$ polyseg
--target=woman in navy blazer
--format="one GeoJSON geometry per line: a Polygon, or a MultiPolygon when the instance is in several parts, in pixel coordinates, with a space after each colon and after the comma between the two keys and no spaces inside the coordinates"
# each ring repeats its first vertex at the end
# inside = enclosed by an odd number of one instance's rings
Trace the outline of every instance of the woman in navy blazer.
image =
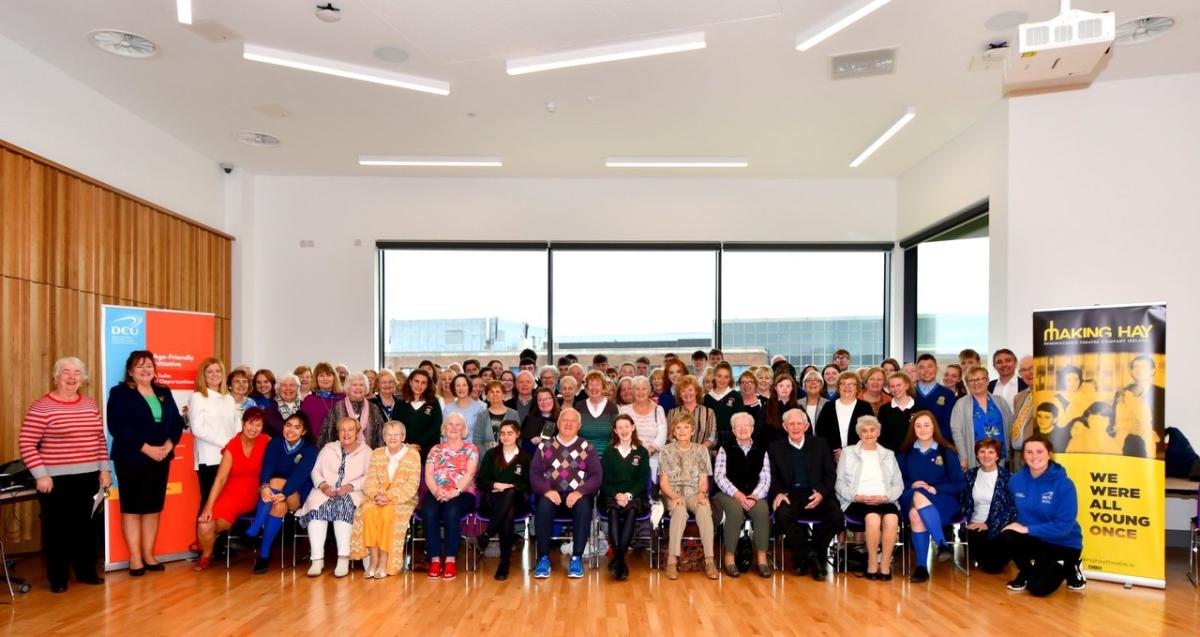
{"type": "Polygon", "coordinates": [[[165,569],[153,556],[160,515],[164,505],[169,467],[182,432],[183,422],[170,389],[156,382],[156,366],[152,352],[140,350],[131,353],[126,361],[124,381],[111,388],[106,405],[108,430],[112,438],[111,458],[115,466],[123,535],[129,550],[130,576],[142,576],[146,570],[161,571],[165,569]]]}

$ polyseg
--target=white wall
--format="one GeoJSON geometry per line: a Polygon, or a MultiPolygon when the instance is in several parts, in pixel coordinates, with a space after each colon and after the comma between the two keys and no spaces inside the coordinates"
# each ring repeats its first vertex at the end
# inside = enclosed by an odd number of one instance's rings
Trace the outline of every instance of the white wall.
{"type": "Polygon", "coordinates": [[[1180,427],[1194,442],[1200,441],[1200,407],[1188,390],[1200,385],[1200,371],[1194,363],[1200,340],[1194,326],[1200,323],[1200,288],[1195,281],[1200,265],[1200,131],[1196,110],[1200,100],[1200,73],[1098,83],[1086,90],[1017,98],[1010,101],[1009,191],[1009,289],[1006,307],[1009,343],[1027,351],[1032,341],[1032,310],[1081,305],[1166,301],[1168,305],[1167,349],[1169,386],[1166,409],[1167,424],[1180,427]]]}
{"type": "Polygon", "coordinates": [[[205,157],[9,40],[0,35],[0,86],[5,87],[5,94],[0,99],[0,138],[102,182],[219,230],[224,230],[223,185],[221,175],[215,161],[205,157]]]}
{"type": "MultiPolygon", "coordinates": [[[[891,241],[895,235],[895,180],[765,180],[722,178],[696,179],[536,179],[257,177],[254,183],[255,252],[245,265],[253,279],[246,333],[254,333],[234,355],[235,361],[280,368],[327,359],[361,368],[373,363],[377,330],[375,306],[376,240],[796,241],[891,241]],[[322,328],[315,331],[314,314],[320,306],[322,328]],[[315,240],[315,248],[298,248],[303,239],[315,240]]],[[[414,286],[426,294],[446,293],[432,266],[414,286]]]]}
{"type": "MultiPolygon", "coordinates": [[[[897,183],[897,241],[936,224],[985,199],[989,200],[989,343],[978,344],[977,349],[984,351],[1008,343],[1005,308],[1007,288],[1009,182],[1008,165],[1009,141],[1009,102],[1001,99],[968,129],[901,175],[897,183]]],[[[903,250],[897,249],[892,262],[896,265],[893,281],[893,316],[903,316],[903,250]]],[[[893,323],[892,353],[898,360],[903,353],[903,326],[897,321],[893,323]]]]}

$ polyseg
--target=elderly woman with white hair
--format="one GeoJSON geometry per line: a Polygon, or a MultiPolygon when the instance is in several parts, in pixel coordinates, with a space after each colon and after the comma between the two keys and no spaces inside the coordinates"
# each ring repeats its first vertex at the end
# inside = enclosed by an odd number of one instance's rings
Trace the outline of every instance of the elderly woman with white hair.
{"type": "Polygon", "coordinates": [[[74,357],[64,357],[55,362],[52,375],[54,389],[32,403],[25,415],[19,438],[19,447],[22,458],[35,478],[42,512],[42,544],[51,592],[66,592],[70,571],[73,567],[78,582],[98,585],[104,581],[96,572],[96,543],[90,522],[93,494],[112,483],[103,425],[96,402],[78,391],[88,380],[83,362],[74,357]]]}
{"type": "Polygon", "coordinates": [[[891,579],[892,554],[897,536],[899,517],[898,501],[904,489],[901,471],[893,452],[878,443],[881,427],[878,419],[872,416],[861,416],[855,424],[858,442],[843,449],[837,468],[835,491],[846,517],[851,520],[852,527],[859,521],[864,528],[867,554],[866,579],[886,581],[891,579]]]}
{"type": "Polygon", "coordinates": [[[352,524],[356,510],[363,497],[363,489],[370,462],[371,450],[362,442],[359,421],[350,417],[342,417],[331,429],[337,432],[337,439],[322,446],[311,474],[314,487],[309,493],[302,508],[296,514],[299,524],[307,529],[311,550],[311,564],[307,574],[311,577],[319,576],[323,570],[326,538],[329,525],[333,524],[338,559],[334,573],[337,578],[348,574],[352,524]]]}
{"type": "Polygon", "coordinates": [[[301,384],[298,376],[292,373],[285,373],[279,377],[276,387],[275,409],[265,409],[264,432],[274,439],[282,435],[283,423],[294,414],[300,411],[301,405],[300,388],[301,384]]]}
{"type": "Polygon", "coordinates": [[[334,403],[326,415],[317,445],[321,447],[337,439],[338,433],[334,425],[343,418],[350,417],[359,423],[359,439],[373,449],[383,445],[381,428],[386,419],[379,407],[368,399],[369,387],[367,378],[364,374],[355,372],[348,375],[344,386],[345,396],[334,403]]]}
{"type": "Polygon", "coordinates": [[[386,445],[372,451],[363,488],[364,498],[355,513],[351,539],[351,560],[369,557],[366,577],[379,579],[399,573],[403,569],[405,543],[411,518],[417,504],[421,472],[419,452],[405,445],[406,429],[402,422],[392,420],[385,423],[381,430],[386,445]]]}
{"type": "Polygon", "coordinates": [[[461,520],[464,515],[473,511],[477,503],[475,481],[480,460],[478,448],[469,441],[468,423],[461,412],[450,412],[443,421],[441,429],[443,441],[430,450],[425,464],[424,479],[427,490],[422,501],[422,518],[425,536],[425,548],[429,563],[428,577],[432,579],[441,578],[449,580],[456,577],[456,555],[461,537],[461,520]]]}
{"type": "Polygon", "coordinates": [[[712,500],[724,513],[724,570],[731,578],[741,575],[735,563],[735,551],[746,515],[751,518],[757,571],[762,578],[771,578],[771,570],[767,560],[767,551],[771,533],[768,495],[771,481],[771,470],[765,447],[754,442],[755,419],[749,412],[736,412],[730,418],[733,438],[718,448],[715,463],[714,478],[718,491],[712,500]]]}

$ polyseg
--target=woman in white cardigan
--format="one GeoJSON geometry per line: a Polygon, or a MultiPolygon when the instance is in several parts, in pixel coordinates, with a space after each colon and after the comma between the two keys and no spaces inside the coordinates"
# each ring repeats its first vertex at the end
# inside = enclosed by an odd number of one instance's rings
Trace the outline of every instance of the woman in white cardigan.
{"type": "Polygon", "coordinates": [[[370,461],[371,448],[359,440],[360,422],[350,417],[343,417],[336,423],[338,439],[325,445],[319,453],[311,475],[314,486],[301,509],[296,515],[301,526],[307,528],[311,549],[311,564],[307,574],[311,577],[320,576],[324,563],[325,543],[329,523],[333,523],[338,559],[334,573],[336,577],[343,577],[349,573],[350,545],[354,514],[363,497],[363,488],[370,461]]]}
{"type": "Polygon", "coordinates": [[[837,468],[835,491],[846,516],[853,520],[862,522],[865,531],[867,556],[866,579],[885,581],[892,579],[891,571],[892,555],[898,530],[899,516],[898,501],[904,489],[900,468],[892,451],[878,444],[880,423],[874,416],[861,416],[855,425],[859,440],[855,445],[844,447],[837,468]],[[882,553],[877,560],[876,553],[882,553]]]}

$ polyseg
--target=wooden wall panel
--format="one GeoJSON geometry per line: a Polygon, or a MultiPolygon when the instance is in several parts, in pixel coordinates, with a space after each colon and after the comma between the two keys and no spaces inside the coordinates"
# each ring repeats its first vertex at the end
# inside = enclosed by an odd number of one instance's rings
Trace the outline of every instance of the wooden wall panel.
{"type": "MultiPolygon", "coordinates": [[[[101,386],[100,315],[103,303],[212,313],[217,316],[213,350],[227,362],[231,354],[231,238],[0,141],[0,356],[5,372],[0,384],[0,461],[19,457],[17,442],[24,413],[30,403],[50,388],[53,361],[64,355],[82,358],[92,379],[83,391],[102,404],[108,389],[101,386]]],[[[39,542],[35,503],[25,503],[3,510],[3,536],[11,551],[35,550],[39,542]]]]}

